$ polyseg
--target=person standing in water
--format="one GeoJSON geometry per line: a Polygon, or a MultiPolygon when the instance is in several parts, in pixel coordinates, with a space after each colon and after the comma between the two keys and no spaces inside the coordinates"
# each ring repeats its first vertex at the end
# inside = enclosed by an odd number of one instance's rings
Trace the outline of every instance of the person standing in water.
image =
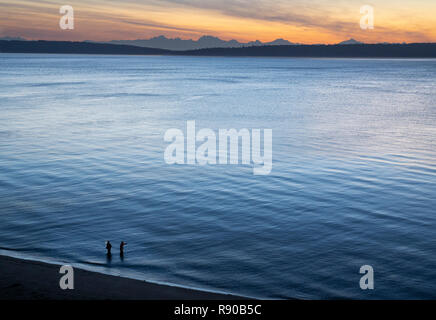
{"type": "Polygon", "coordinates": [[[112,246],[110,242],[111,241],[107,241],[106,243],[107,255],[110,256],[111,254],[111,250],[112,246]]]}
{"type": "Polygon", "coordinates": [[[128,244],[122,241],[120,244],[120,255],[123,256],[124,254],[124,246],[128,244]]]}

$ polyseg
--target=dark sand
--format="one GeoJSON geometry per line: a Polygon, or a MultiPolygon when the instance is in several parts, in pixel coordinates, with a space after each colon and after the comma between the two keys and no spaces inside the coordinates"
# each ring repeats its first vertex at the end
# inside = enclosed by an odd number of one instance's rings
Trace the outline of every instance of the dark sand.
{"type": "Polygon", "coordinates": [[[142,281],[101,274],[74,268],[74,290],[61,290],[58,282],[63,275],[59,273],[60,266],[39,262],[17,259],[0,255],[0,300],[34,300],[38,299],[57,300],[140,300],[148,299],[175,300],[194,300],[198,299],[211,300],[241,299],[242,298],[230,295],[218,294],[182,288],[155,284],[142,281]]]}

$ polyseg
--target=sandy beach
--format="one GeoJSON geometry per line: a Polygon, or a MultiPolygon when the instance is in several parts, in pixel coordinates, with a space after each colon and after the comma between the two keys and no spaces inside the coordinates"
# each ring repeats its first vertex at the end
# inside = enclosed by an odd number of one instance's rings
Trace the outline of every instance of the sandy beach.
{"type": "Polygon", "coordinates": [[[18,259],[0,255],[0,300],[7,300],[120,300],[194,300],[198,299],[209,300],[241,299],[235,296],[207,292],[157,284],[131,279],[102,274],[74,268],[74,290],[62,290],[59,285],[59,281],[62,276],[59,272],[60,266],[39,262],[18,259]]]}

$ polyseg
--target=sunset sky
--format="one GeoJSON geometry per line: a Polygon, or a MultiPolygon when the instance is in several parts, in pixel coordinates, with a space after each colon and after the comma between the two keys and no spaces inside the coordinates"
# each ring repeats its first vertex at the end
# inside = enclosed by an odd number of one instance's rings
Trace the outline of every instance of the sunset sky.
{"type": "Polygon", "coordinates": [[[16,0],[12,1],[0,0],[0,37],[23,37],[27,39],[66,40],[90,40],[139,39],[162,35],[187,39],[191,38],[196,39],[203,35],[212,35],[228,40],[250,41],[254,40],[269,41],[280,38],[299,43],[334,43],[351,38],[370,43],[379,42],[436,42],[436,0],[338,0],[334,1],[320,0],[154,0],[90,0],[34,1],[16,0]],[[70,5],[74,8],[75,30],[61,30],[59,26],[60,15],[59,10],[62,5],[70,5]],[[371,30],[361,30],[359,22],[361,18],[360,9],[364,5],[372,5],[375,11],[375,28],[371,30]]]}

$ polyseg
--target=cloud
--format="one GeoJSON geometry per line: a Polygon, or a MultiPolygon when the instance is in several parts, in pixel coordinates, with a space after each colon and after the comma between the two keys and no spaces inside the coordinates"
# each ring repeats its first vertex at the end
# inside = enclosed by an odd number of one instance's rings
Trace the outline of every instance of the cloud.
{"type": "MultiPolygon", "coordinates": [[[[79,33],[87,34],[87,38],[101,39],[111,37],[115,39],[138,37],[162,34],[186,37],[207,34],[223,37],[235,37],[240,40],[254,40],[254,36],[265,40],[272,40],[276,37],[285,37],[291,41],[311,43],[333,42],[350,37],[372,42],[383,41],[430,41],[435,38],[435,22],[429,18],[433,4],[424,0],[415,3],[410,0],[397,0],[394,7],[393,0],[374,0],[377,12],[375,31],[362,31],[359,25],[361,0],[337,0],[333,3],[325,0],[165,0],[69,0],[77,13],[77,28],[74,37],[79,33]]],[[[57,22],[61,1],[51,0],[34,1],[20,0],[10,1],[0,0],[0,32],[5,35],[15,26],[17,31],[24,32],[21,36],[41,32],[41,37],[45,35],[56,38],[57,22]]]]}
{"type": "Polygon", "coordinates": [[[128,20],[124,19],[119,21],[128,24],[130,24],[140,26],[149,27],[160,30],[173,31],[180,31],[192,33],[197,33],[201,35],[202,31],[197,29],[180,27],[167,25],[162,24],[154,22],[140,22],[128,20]]]}

